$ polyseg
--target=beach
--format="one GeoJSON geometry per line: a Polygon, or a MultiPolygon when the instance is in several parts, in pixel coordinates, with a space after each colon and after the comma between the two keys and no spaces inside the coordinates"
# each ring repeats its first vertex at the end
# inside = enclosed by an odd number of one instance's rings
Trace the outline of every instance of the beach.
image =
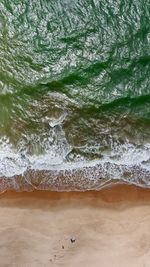
{"type": "Polygon", "coordinates": [[[149,234],[150,224],[150,193],[148,189],[143,189],[136,187],[124,185],[120,185],[101,190],[98,192],[94,191],[84,192],[48,192],[44,191],[24,192],[18,193],[10,191],[0,194],[0,266],[5,267],[13,266],[17,267],[62,266],[69,267],[80,266],[95,267],[99,266],[108,267],[126,267],[145,267],[149,266],[150,252],[150,238],[149,234]]]}
{"type": "Polygon", "coordinates": [[[142,0],[136,1],[106,1],[91,0],[72,1],[60,0],[56,1],[0,0],[0,7],[0,267],[136,267],[150,267],[150,185],[150,60],[149,53],[150,35],[149,26],[150,10],[147,2],[142,0]]]}

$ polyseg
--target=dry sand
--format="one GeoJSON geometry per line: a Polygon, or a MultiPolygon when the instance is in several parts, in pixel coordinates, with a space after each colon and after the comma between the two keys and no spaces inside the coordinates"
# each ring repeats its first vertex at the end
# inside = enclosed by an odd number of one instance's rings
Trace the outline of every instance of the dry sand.
{"type": "Polygon", "coordinates": [[[106,189],[99,192],[75,193],[34,192],[32,193],[20,193],[8,192],[0,195],[0,266],[5,267],[43,267],[54,266],[75,267],[73,266],[94,267],[100,266],[119,267],[150,267],[150,191],[130,186],[117,186],[117,187],[106,189]],[[70,239],[73,235],[76,239],[72,244],[70,239]]]}

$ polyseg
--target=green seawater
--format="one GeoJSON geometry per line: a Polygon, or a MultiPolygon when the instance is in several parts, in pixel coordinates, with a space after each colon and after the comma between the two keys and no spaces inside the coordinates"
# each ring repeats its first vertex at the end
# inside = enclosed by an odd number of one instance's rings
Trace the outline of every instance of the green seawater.
{"type": "MultiPolygon", "coordinates": [[[[75,169],[79,166],[83,176],[87,179],[101,179],[106,182],[118,179],[126,182],[148,185],[150,180],[150,2],[143,0],[73,0],[38,0],[0,0],[0,177],[12,177],[16,175],[22,175],[28,170],[47,170],[56,169],[58,178],[60,169],[75,169]],[[101,164],[94,172],[91,164],[101,164]],[[138,173],[142,172],[143,182],[139,181],[138,173]],[[91,169],[85,172],[88,165],[91,169]]],[[[79,173],[69,177],[78,177],[79,173]]]]}

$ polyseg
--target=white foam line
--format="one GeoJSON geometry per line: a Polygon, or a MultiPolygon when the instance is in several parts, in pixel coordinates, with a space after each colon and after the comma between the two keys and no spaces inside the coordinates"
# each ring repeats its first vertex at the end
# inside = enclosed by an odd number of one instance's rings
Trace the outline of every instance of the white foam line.
{"type": "Polygon", "coordinates": [[[23,156],[12,148],[8,143],[8,142],[0,146],[0,176],[11,177],[15,175],[21,175],[28,169],[39,170],[39,171],[43,170],[52,171],[62,171],[69,170],[71,171],[77,169],[82,169],[86,168],[93,167],[100,164],[101,166],[106,167],[104,165],[108,163],[115,166],[126,166],[128,167],[139,166],[143,169],[150,171],[150,144],[146,144],[138,148],[133,145],[128,143],[118,146],[114,147],[109,153],[104,153],[102,159],[95,159],[97,160],[70,162],[65,162],[65,154],[62,153],[62,156],[56,153],[55,158],[52,154],[51,151],[44,155],[35,156],[30,156],[26,154],[23,156]]]}

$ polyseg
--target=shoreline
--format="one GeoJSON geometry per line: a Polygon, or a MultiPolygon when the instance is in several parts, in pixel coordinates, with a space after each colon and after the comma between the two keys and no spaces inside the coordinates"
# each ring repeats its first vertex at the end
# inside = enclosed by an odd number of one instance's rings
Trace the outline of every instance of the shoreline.
{"type": "Polygon", "coordinates": [[[91,198],[91,202],[93,198],[99,198],[99,202],[103,203],[104,204],[114,202],[112,203],[125,202],[127,201],[132,202],[138,202],[136,203],[143,201],[150,201],[150,188],[143,188],[139,186],[137,186],[126,184],[121,184],[117,183],[119,184],[109,184],[103,188],[99,190],[73,191],[59,191],[39,190],[25,191],[5,190],[4,192],[0,192],[0,199],[14,199],[12,198],[20,199],[18,198],[23,197],[26,199],[35,198],[39,198],[39,197],[45,200],[50,200],[48,201],[67,199],[85,200],[91,198]]]}
{"type": "Polygon", "coordinates": [[[100,191],[76,192],[53,192],[45,191],[23,192],[14,192],[10,191],[0,194],[0,257],[2,266],[24,267],[29,266],[35,267],[42,266],[59,266],[72,267],[79,266],[96,267],[100,266],[109,267],[126,267],[124,266],[139,267],[149,267],[150,251],[150,238],[148,234],[150,226],[150,193],[149,189],[142,189],[138,187],[127,185],[116,185],[118,186],[109,187],[100,191]],[[73,244],[70,240],[71,236],[76,239],[73,244]]]}

